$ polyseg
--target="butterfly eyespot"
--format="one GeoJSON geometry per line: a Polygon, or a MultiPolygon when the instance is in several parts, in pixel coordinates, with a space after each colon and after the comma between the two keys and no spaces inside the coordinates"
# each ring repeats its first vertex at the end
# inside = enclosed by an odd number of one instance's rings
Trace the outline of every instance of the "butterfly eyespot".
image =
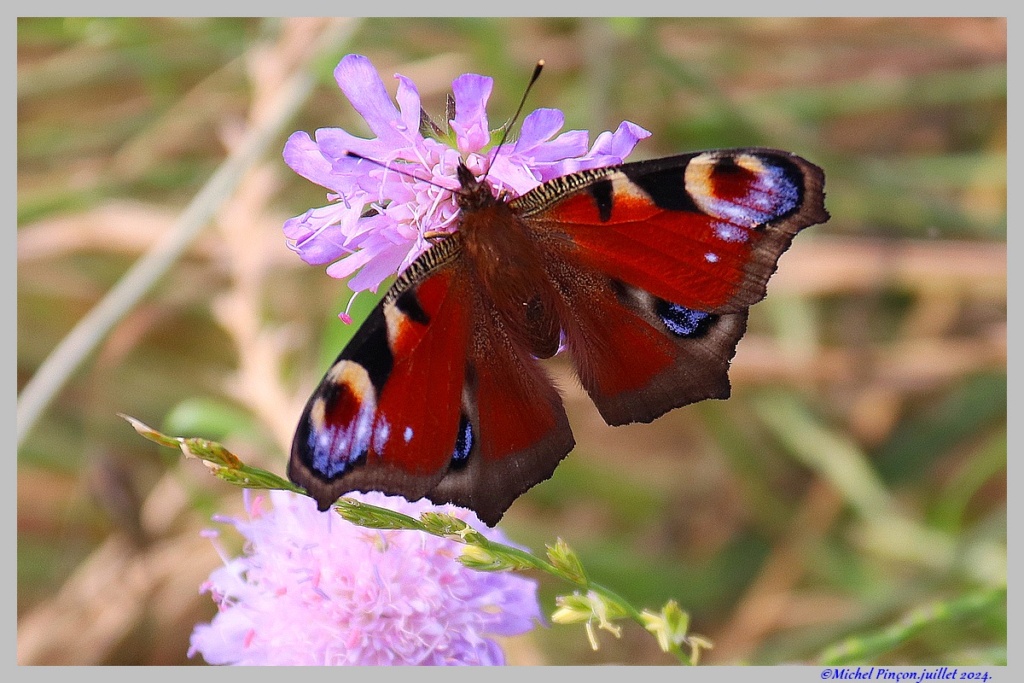
{"type": "Polygon", "coordinates": [[[729,241],[746,241],[747,237],[744,228],[755,228],[767,222],[787,215],[802,204],[803,177],[798,168],[780,157],[767,158],[752,154],[725,155],[709,151],[694,158],[686,167],[685,178],[687,190],[700,210],[725,222],[716,225],[716,233],[723,239],[729,241]]]}
{"type": "Polygon", "coordinates": [[[655,307],[656,313],[671,333],[679,337],[692,338],[704,335],[717,317],[708,313],[687,308],[674,303],[659,299],[655,307]]]}
{"type": "MultiPolygon", "coordinates": [[[[376,406],[376,393],[365,367],[351,361],[341,360],[330,369],[323,385],[321,393],[314,397],[309,406],[307,444],[310,455],[310,465],[315,471],[328,478],[338,476],[365,457],[372,444],[381,439],[381,434],[375,420],[376,406]]],[[[383,439],[387,438],[385,423],[383,439]]]]}
{"type": "Polygon", "coordinates": [[[461,468],[467,463],[474,444],[474,437],[472,425],[464,413],[460,417],[460,422],[455,444],[451,459],[451,467],[457,469],[461,468]]]}

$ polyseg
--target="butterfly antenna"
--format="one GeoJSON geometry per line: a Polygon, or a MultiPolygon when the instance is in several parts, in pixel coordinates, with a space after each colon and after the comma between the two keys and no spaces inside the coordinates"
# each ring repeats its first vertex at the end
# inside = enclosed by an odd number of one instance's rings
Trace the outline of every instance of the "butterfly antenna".
{"type": "MultiPolygon", "coordinates": [[[[545,64],[545,60],[541,59],[537,63],[516,111],[512,118],[505,124],[502,136],[496,148],[496,156],[506,141],[513,125],[520,115],[529,94],[533,86],[538,79],[545,64]]],[[[489,166],[482,179],[484,181],[489,173],[490,166],[489,166]]]]}
{"type": "Polygon", "coordinates": [[[387,170],[433,186],[443,190],[450,191],[450,189],[431,180],[406,170],[398,166],[392,166],[378,160],[367,157],[355,152],[350,151],[346,151],[345,156],[371,163],[387,170]]]}

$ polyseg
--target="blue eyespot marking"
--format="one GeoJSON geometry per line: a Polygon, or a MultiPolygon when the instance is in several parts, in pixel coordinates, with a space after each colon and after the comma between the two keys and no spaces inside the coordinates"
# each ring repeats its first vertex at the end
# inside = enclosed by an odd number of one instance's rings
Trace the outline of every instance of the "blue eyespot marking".
{"type": "Polygon", "coordinates": [[[688,338],[699,337],[706,333],[717,317],[708,313],[687,308],[674,303],[659,299],[655,307],[656,313],[671,333],[677,336],[688,338]]]}
{"type": "Polygon", "coordinates": [[[305,415],[305,440],[308,451],[307,463],[310,468],[324,478],[329,479],[340,475],[363,460],[375,439],[382,438],[375,426],[376,403],[365,370],[355,364],[344,361],[330,371],[338,377],[332,382],[326,382],[324,391],[312,400],[305,415]]]}
{"type": "Polygon", "coordinates": [[[331,478],[341,474],[361,461],[367,455],[367,446],[358,435],[353,435],[351,429],[328,427],[317,430],[311,430],[308,436],[307,442],[311,455],[310,467],[325,478],[331,478]]]}
{"type": "Polygon", "coordinates": [[[707,152],[694,158],[685,170],[686,187],[695,207],[700,211],[719,221],[715,226],[716,237],[728,242],[746,242],[750,237],[748,231],[762,228],[767,223],[780,219],[798,209],[803,200],[804,180],[802,171],[790,161],[776,154],[751,152],[707,152]]]}
{"type": "Polygon", "coordinates": [[[456,441],[452,456],[452,466],[456,467],[464,465],[467,461],[473,446],[474,440],[472,425],[464,414],[462,414],[456,441]]]}

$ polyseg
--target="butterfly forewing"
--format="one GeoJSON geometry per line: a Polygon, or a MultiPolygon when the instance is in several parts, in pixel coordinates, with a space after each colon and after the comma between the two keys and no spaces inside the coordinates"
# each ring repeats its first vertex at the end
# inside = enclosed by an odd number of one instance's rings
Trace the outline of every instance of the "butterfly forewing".
{"type": "Polygon", "coordinates": [[[378,490],[415,499],[426,495],[442,477],[455,449],[464,377],[471,311],[464,306],[465,280],[458,274],[457,240],[451,240],[441,249],[425,255],[394,285],[332,365],[307,404],[294,437],[289,468],[289,477],[305,488],[325,510],[343,493],[354,490],[378,490]]]}
{"type": "Polygon", "coordinates": [[[763,298],[767,280],[777,267],[778,259],[801,228],[828,220],[823,204],[823,173],[815,166],[789,153],[760,149],[705,152],[587,171],[552,180],[511,202],[538,230],[562,233],[572,242],[579,262],[593,270],[693,310],[721,312],[738,311],[763,298]]]}

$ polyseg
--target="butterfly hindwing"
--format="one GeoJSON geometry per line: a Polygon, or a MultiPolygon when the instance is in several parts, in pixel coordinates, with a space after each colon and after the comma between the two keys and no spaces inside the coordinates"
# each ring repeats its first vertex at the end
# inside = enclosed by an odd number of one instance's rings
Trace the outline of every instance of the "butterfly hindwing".
{"type": "Polygon", "coordinates": [[[581,283],[579,276],[582,269],[575,269],[573,278],[560,282],[565,303],[564,328],[567,348],[581,382],[606,422],[611,425],[650,421],[671,409],[709,398],[727,398],[730,392],[727,371],[738,341],[745,330],[747,312],[710,314],[686,308],[656,297],[641,289],[592,273],[581,283]]]}
{"type": "Polygon", "coordinates": [[[484,522],[494,525],[517,497],[534,485],[550,477],[561,459],[571,451],[575,444],[560,397],[549,376],[491,309],[478,305],[481,317],[473,327],[464,393],[460,432],[465,456],[451,467],[428,497],[437,502],[452,502],[475,510],[484,522]]]}

